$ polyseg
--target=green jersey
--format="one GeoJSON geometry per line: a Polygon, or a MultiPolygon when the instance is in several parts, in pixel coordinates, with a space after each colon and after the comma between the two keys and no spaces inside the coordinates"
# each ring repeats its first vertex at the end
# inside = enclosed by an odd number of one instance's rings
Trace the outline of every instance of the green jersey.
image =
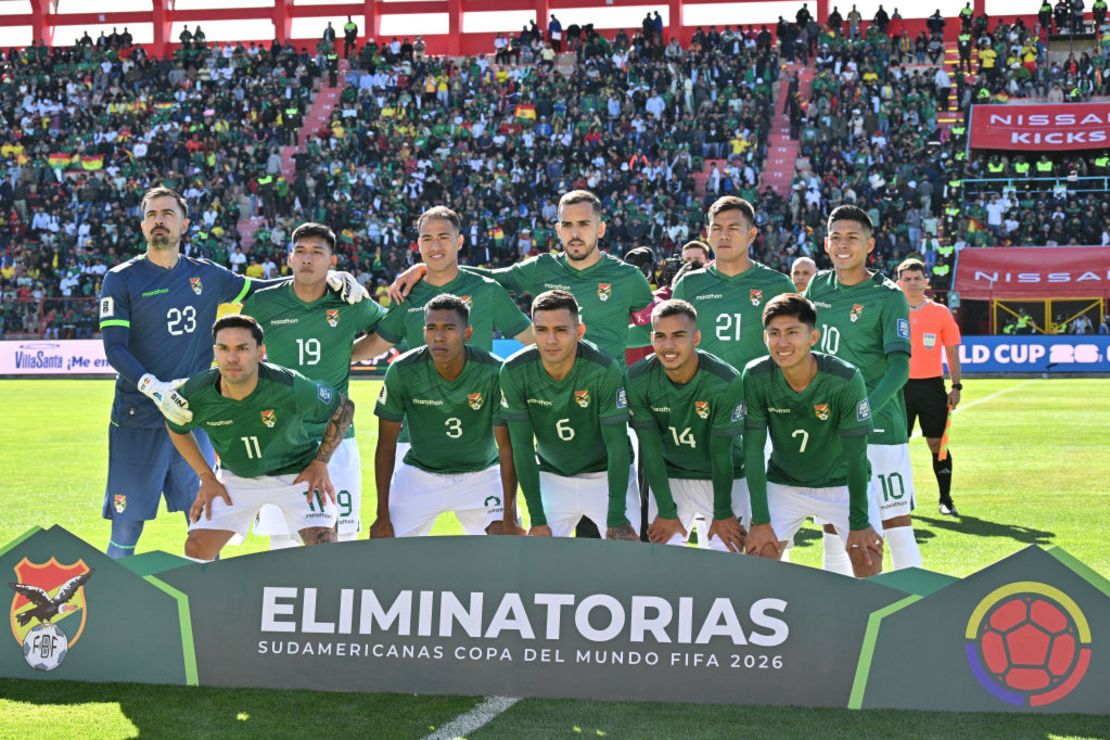
{"type": "Polygon", "coordinates": [[[258,382],[254,391],[244,399],[236,400],[221,395],[219,387],[221,375],[216,367],[191,377],[179,392],[188,400],[194,418],[184,426],[168,422],[171,429],[182,434],[197,428],[205,431],[219,456],[221,466],[238,476],[246,478],[300,473],[314,458],[322,435],[309,434],[308,427],[328,422],[339,406],[341,394],[328,385],[310,380],[295,370],[264,362],[258,365],[258,382]]]}
{"type": "Polygon", "coordinates": [[[572,293],[579,304],[581,321],[586,325],[586,338],[624,367],[628,333],[629,315],[647,306],[653,299],[651,289],[643,275],[636,267],[604,253],[596,264],[583,270],[576,269],[569,265],[565,252],[557,255],[543,254],[505,268],[484,272],[509,289],[534,295],[553,289],[561,289],[572,293]]]}
{"type": "Polygon", "coordinates": [[[505,361],[500,373],[502,417],[507,421],[531,421],[540,470],[566,476],[606,470],[608,457],[601,431],[602,425],[625,425],[628,420],[628,407],[621,370],[614,359],[603,353],[593,343],[579,341],[573,368],[562,380],[556,381],[544,369],[539,352],[534,344],[519,351],[505,361]]]}
{"type": "MultiPolygon", "coordinates": [[[[353,343],[358,334],[372,332],[386,312],[376,301],[369,299],[349,305],[329,290],[317,301],[306,302],[298,298],[290,282],[269,287],[251,294],[242,304],[242,313],[254,317],[264,328],[267,361],[298,371],[347,395],[353,343]]],[[[309,436],[319,439],[326,426],[326,422],[307,426],[309,436]]],[[[352,423],[345,436],[354,437],[354,427],[352,423]]]]}
{"type": "Polygon", "coordinates": [[[637,362],[628,371],[626,384],[631,422],[634,430],[657,426],[663,441],[663,455],[669,478],[711,480],[710,436],[733,436],[733,477],[743,477],[743,459],[739,436],[743,428],[743,395],[740,373],[722,360],[698,349],[698,370],[689,382],[679,385],[668,378],[662,365],[654,355],[637,362]]]}
{"type": "MultiPolygon", "coordinates": [[[[908,358],[911,353],[909,310],[907,299],[897,285],[878,272],[871,273],[869,279],[857,285],[846,286],[839,283],[832,269],[813,276],[805,295],[816,307],[821,335],[820,350],[853,364],[861,372],[869,392],[873,391],[887,371],[891,355],[902,354],[908,358]]],[[[874,416],[874,432],[869,439],[870,443],[893,445],[908,442],[906,413],[903,396],[899,391],[881,408],[871,409],[874,416]]]]}
{"type": "Polygon", "coordinates": [[[514,337],[529,327],[530,321],[502,287],[494,280],[461,270],[455,279],[443,286],[434,286],[424,281],[417,283],[406,300],[393,306],[377,328],[379,336],[395,345],[402,342],[410,349],[424,345],[424,307],[433,298],[442,294],[453,294],[464,300],[471,309],[469,324],[474,329],[469,344],[492,352],[494,328],[503,336],[514,337]]]}
{"type": "Polygon", "coordinates": [[[767,470],[767,481],[785,485],[816,488],[847,485],[848,466],[841,438],[866,435],[872,430],[872,421],[863,378],[855,367],[833,356],[815,352],[818,373],[804,390],[797,392],[786,382],[781,370],[770,357],[755,360],[746,367],[743,376],[746,429],[769,429],[772,451],[767,470]]]}
{"type": "Polygon", "coordinates": [[[492,353],[467,345],[465,363],[461,374],[450,382],[437,372],[431,354],[426,347],[418,347],[400,356],[389,366],[375,410],[377,417],[396,422],[406,419],[410,433],[411,448],[403,459],[405,463],[433,473],[448,474],[481,471],[497,463],[498,455],[493,426],[501,423],[498,406],[500,395],[499,376],[502,360],[492,353]]]}
{"type": "Polygon", "coordinates": [[[737,276],[725,276],[712,266],[687,273],[674,286],[671,298],[687,300],[698,310],[698,326],[702,336],[700,347],[740,370],[753,360],[768,354],[763,338],[762,310],[766,303],[775,296],[796,290],[788,276],[754,261],[752,267],[737,276]]]}

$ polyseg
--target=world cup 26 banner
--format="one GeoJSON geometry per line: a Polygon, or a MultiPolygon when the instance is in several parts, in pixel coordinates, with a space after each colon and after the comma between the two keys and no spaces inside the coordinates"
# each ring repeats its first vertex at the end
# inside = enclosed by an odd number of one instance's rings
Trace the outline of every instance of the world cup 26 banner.
{"type": "Polygon", "coordinates": [[[1061,550],[1030,547],[963,580],[912,569],[861,581],[790,564],[685,548],[601,541],[449,537],[354,542],[258,554],[200,565],[158,552],[114,562],[59,527],[31,532],[0,550],[0,568],[11,582],[10,636],[0,641],[0,677],[356,691],[843,707],[989,711],[1110,713],[1110,582],[1061,550]]]}
{"type": "MultiPolygon", "coordinates": [[[[996,149],[1016,153],[1023,152],[1103,149],[1110,146],[1110,103],[1077,103],[1073,104],[1043,104],[1021,105],[978,104],[972,106],[969,127],[969,148],[974,149],[996,149]]],[[[1036,158],[1026,155],[1029,161],[1036,158]]]]}

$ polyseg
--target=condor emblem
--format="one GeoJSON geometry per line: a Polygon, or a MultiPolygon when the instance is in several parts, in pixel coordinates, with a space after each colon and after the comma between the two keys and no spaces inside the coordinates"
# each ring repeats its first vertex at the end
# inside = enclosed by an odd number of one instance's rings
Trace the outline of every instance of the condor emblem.
{"type": "Polygon", "coordinates": [[[815,404],[814,409],[816,417],[822,421],[828,421],[830,414],[829,406],[826,402],[825,404],[815,404]]]}
{"type": "Polygon", "coordinates": [[[468,394],[467,399],[468,404],[473,410],[477,411],[481,409],[484,403],[483,393],[477,392],[475,393],[468,394]]]}
{"type": "Polygon", "coordinates": [[[260,413],[262,423],[268,428],[273,428],[276,424],[276,413],[272,410],[262,410],[260,413]]]}
{"type": "Polygon", "coordinates": [[[70,565],[62,565],[53,557],[46,563],[36,564],[24,557],[14,568],[17,582],[8,584],[15,593],[10,610],[10,621],[13,637],[22,645],[25,659],[32,668],[42,671],[49,671],[58,667],[66,657],[69,648],[76,645],[84,630],[87,614],[84,586],[94,572],[81,559],[70,565]],[[59,625],[54,623],[79,614],[79,619],[69,621],[75,627],[72,642],[59,625]]]}
{"type": "Polygon", "coordinates": [[[864,309],[864,306],[860,304],[854,304],[851,309],[849,317],[851,322],[856,322],[861,316],[864,309]]]}
{"type": "Polygon", "coordinates": [[[763,296],[763,291],[760,289],[750,289],[750,300],[753,306],[757,307],[761,304],[763,296]]]}
{"type": "Polygon", "coordinates": [[[203,289],[203,285],[200,277],[190,277],[190,286],[194,293],[198,295],[202,293],[203,289]]]}
{"type": "Polygon", "coordinates": [[[337,327],[339,320],[339,309],[326,309],[326,320],[329,326],[333,328],[337,327]]]}
{"type": "Polygon", "coordinates": [[[700,419],[708,419],[710,415],[710,406],[709,402],[703,401],[695,401],[695,412],[700,419]]]}
{"type": "Polygon", "coordinates": [[[597,293],[599,299],[603,302],[609,300],[612,295],[612,286],[608,283],[599,283],[597,293]]]}
{"type": "Polygon", "coordinates": [[[577,390],[574,392],[575,396],[575,400],[578,405],[583,408],[588,408],[590,401],[590,395],[588,390],[577,390]]]}

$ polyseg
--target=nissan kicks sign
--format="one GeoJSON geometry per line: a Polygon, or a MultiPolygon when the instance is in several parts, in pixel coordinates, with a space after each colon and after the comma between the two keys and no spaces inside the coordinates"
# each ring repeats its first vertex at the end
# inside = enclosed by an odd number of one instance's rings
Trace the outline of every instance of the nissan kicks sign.
{"type": "Polygon", "coordinates": [[[1110,145],[1110,103],[1084,103],[1082,104],[1001,105],[989,104],[972,106],[969,128],[970,135],[969,144],[971,149],[991,149],[1011,151],[1049,151],[1102,149],[1110,145]]]}

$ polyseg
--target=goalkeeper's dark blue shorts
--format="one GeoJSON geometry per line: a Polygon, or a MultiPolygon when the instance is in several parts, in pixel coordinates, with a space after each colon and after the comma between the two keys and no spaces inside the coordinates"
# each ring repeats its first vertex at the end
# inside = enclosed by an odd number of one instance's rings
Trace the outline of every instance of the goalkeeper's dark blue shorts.
{"type": "MultiPolygon", "coordinates": [[[[156,518],[160,498],[165,497],[168,512],[189,511],[199,487],[199,480],[189,465],[175,450],[165,427],[153,428],[119,427],[113,424],[109,430],[109,461],[108,478],[102,512],[103,518],[130,521],[144,521],[156,518]]],[[[193,430],[199,446],[210,466],[215,463],[215,453],[207,436],[202,430],[193,430]]]]}

